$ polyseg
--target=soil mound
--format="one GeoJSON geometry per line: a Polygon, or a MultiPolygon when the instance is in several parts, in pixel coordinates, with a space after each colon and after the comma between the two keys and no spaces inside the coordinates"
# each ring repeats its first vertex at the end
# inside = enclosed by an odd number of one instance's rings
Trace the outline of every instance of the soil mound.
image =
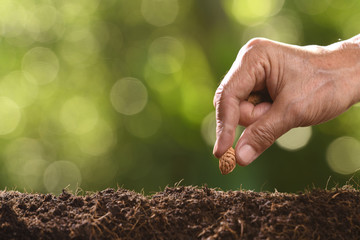
{"type": "Polygon", "coordinates": [[[181,186],[166,189],[151,196],[147,196],[124,189],[107,189],[96,193],[83,196],[76,196],[65,191],[58,196],[50,194],[32,194],[13,191],[0,191],[0,239],[360,239],[360,192],[348,186],[331,190],[316,189],[302,193],[295,194],[255,192],[249,191],[230,191],[226,192],[204,187],[181,186]]]}

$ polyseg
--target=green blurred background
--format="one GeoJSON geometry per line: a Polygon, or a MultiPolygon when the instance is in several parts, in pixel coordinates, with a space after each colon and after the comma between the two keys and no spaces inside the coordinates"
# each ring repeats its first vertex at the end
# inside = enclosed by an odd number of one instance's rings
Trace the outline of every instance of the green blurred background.
{"type": "Polygon", "coordinates": [[[233,189],[274,190],[295,192],[313,185],[324,188],[331,175],[330,185],[343,184],[353,176],[360,167],[360,111],[356,105],[340,117],[320,126],[296,129],[289,132],[252,164],[246,167],[238,167],[226,177],[220,174],[217,160],[211,155],[215,136],[215,119],[212,98],[218,84],[231,65],[240,47],[253,37],[264,37],[283,42],[302,45],[313,44],[326,45],[358,34],[360,27],[360,2],[355,0],[293,0],[230,0],[216,1],[194,0],[83,0],[71,1],[49,0],[0,0],[0,187],[17,190],[59,193],[67,185],[71,190],[79,187],[86,191],[95,191],[118,186],[150,193],[182,180],[182,184],[219,187],[225,190],[233,189]]]}

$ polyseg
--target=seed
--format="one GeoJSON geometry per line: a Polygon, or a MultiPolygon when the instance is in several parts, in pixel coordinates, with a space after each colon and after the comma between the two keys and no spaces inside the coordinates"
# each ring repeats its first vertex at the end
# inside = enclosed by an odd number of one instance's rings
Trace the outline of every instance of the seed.
{"type": "Polygon", "coordinates": [[[247,99],[247,101],[251,103],[256,106],[256,105],[261,103],[264,102],[272,102],[272,100],[267,90],[266,89],[261,91],[256,92],[252,92],[247,99]]]}
{"type": "Polygon", "coordinates": [[[235,151],[231,146],[225,153],[224,155],[220,157],[219,162],[219,166],[220,172],[224,175],[228,174],[233,171],[236,166],[235,151]]]}

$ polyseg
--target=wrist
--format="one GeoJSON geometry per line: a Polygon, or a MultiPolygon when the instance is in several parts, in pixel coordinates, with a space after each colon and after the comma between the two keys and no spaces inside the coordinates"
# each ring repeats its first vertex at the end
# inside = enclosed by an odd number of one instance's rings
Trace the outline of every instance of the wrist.
{"type": "Polygon", "coordinates": [[[349,70],[351,74],[350,76],[353,78],[353,89],[355,90],[354,97],[354,104],[360,101],[360,35],[358,35],[348,40],[344,41],[343,46],[345,52],[346,50],[349,61],[349,70]]]}
{"type": "Polygon", "coordinates": [[[349,93],[347,94],[352,97],[350,104],[352,105],[360,101],[360,35],[359,35],[347,40],[335,43],[326,47],[331,53],[332,58],[335,63],[333,66],[335,71],[338,78],[344,85],[348,85],[349,93]]]}

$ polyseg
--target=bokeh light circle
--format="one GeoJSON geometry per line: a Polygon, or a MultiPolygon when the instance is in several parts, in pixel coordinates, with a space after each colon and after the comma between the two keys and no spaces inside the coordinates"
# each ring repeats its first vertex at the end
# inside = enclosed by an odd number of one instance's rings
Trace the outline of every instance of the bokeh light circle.
{"type": "Polygon", "coordinates": [[[135,78],[124,78],[117,81],[113,86],[110,93],[110,99],[112,104],[116,111],[122,114],[127,115],[133,115],[138,113],[143,110],[143,109],[147,103],[148,99],[148,95],[147,90],[143,83],[139,80],[135,78]]]}
{"type": "Polygon", "coordinates": [[[28,51],[24,56],[22,62],[22,69],[27,72],[32,76],[35,81],[35,83],[41,85],[49,83],[55,80],[58,74],[59,68],[59,61],[55,53],[50,49],[42,47],[35,47],[28,51]]]}
{"type": "Polygon", "coordinates": [[[49,192],[57,194],[61,192],[63,188],[69,187],[69,189],[74,191],[80,185],[81,181],[81,174],[79,168],[73,163],[69,161],[55,161],[47,167],[44,173],[44,177],[43,179],[45,188],[49,192]]]}
{"type": "Polygon", "coordinates": [[[240,0],[242,1],[234,0],[228,0],[223,2],[226,12],[233,17],[240,23],[248,26],[252,26],[260,23],[265,21],[267,18],[276,14],[280,11],[284,3],[284,0],[240,0]]]}
{"type": "Polygon", "coordinates": [[[18,125],[21,119],[21,113],[19,107],[14,101],[7,97],[0,97],[0,135],[5,135],[10,133],[14,131],[18,125]]]}
{"type": "Polygon", "coordinates": [[[287,150],[291,151],[300,149],[304,147],[309,141],[312,135],[312,127],[310,126],[308,127],[301,127],[292,129],[276,140],[277,145],[286,150],[287,150]]]}
{"type": "Polygon", "coordinates": [[[61,109],[60,116],[60,120],[64,128],[69,132],[77,134],[83,134],[92,130],[96,124],[98,120],[98,112],[94,105],[91,101],[87,99],[82,97],[76,96],[66,101],[63,105],[61,109]]]}
{"type": "Polygon", "coordinates": [[[175,38],[171,37],[160,37],[162,38],[155,39],[152,43],[149,49],[149,62],[152,67],[160,73],[169,74],[179,71],[181,69],[185,56],[185,50],[183,45],[180,41],[175,38]]]}
{"type": "Polygon", "coordinates": [[[178,5],[178,1],[176,0],[142,0],[141,7],[141,12],[145,20],[151,24],[159,27],[168,25],[172,23],[175,19],[177,15],[179,6],[178,5]]]}
{"type": "Polygon", "coordinates": [[[344,136],[336,139],[329,145],[326,154],[326,159],[329,166],[333,171],[344,175],[351,174],[359,170],[360,170],[360,142],[356,139],[348,136],[344,136]]]}

